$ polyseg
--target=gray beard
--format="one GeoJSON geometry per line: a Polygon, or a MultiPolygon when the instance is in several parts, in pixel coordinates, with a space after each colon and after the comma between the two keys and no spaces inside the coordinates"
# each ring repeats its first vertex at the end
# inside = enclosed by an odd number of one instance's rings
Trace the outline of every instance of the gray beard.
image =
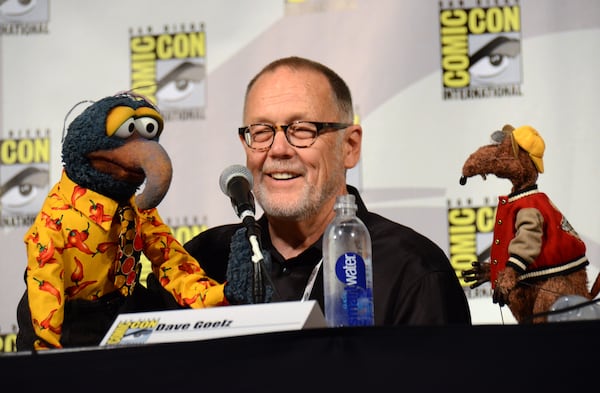
{"type": "Polygon", "coordinates": [[[327,182],[326,188],[319,192],[318,188],[313,185],[306,186],[302,195],[293,204],[288,202],[283,203],[276,203],[266,197],[260,184],[255,190],[255,195],[257,200],[261,207],[268,216],[296,221],[304,220],[317,214],[324,202],[337,192],[337,187],[333,186],[334,182],[327,182]]]}

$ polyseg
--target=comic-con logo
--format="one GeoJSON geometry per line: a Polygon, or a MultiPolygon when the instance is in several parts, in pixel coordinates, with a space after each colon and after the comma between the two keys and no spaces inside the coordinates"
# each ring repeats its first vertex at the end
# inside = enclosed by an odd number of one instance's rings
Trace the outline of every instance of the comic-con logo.
{"type": "Polygon", "coordinates": [[[522,74],[521,57],[521,27],[520,6],[507,0],[505,5],[499,5],[500,1],[491,2],[489,7],[479,6],[486,1],[479,1],[469,9],[469,1],[460,1],[458,9],[455,2],[449,2],[447,8],[442,1],[439,15],[441,54],[441,65],[444,99],[472,99],[521,95],[522,74]]]}
{"type": "Polygon", "coordinates": [[[47,130],[45,137],[38,132],[36,136],[30,138],[27,132],[25,137],[9,138],[0,140],[0,227],[28,226],[32,224],[49,190],[49,177],[50,143],[47,130]]]}
{"type": "Polygon", "coordinates": [[[130,30],[131,80],[131,88],[137,92],[146,96],[159,107],[165,121],[174,120],[192,120],[204,118],[206,103],[206,38],[203,24],[197,28],[193,25],[176,27],[161,34],[153,34],[149,27],[146,32],[130,30]]]}
{"type": "Polygon", "coordinates": [[[471,268],[473,262],[489,262],[490,250],[493,239],[493,232],[495,221],[496,207],[488,204],[487,203],[481,206],[472,206],[468,200],[466,204],[461,201],[457,201],[453,206],[449,206],[448,211],[449,259],[463,287],[468,287],[461,276],[462,271],[471,268]]]}
{"type": "Polygon", "coordinates": [[[40,34],[48,34],[49,4],[49,0],[0,0],[0,35],[17,35],[40,34]]]}
{"type": "Polygon", "coordinates": [[[127,320],[120,321],[106,342],[107,345],[128,344],[142,344],[146,342],[148,338],[158,325],[159,318],[153,319],[127,320]]]}

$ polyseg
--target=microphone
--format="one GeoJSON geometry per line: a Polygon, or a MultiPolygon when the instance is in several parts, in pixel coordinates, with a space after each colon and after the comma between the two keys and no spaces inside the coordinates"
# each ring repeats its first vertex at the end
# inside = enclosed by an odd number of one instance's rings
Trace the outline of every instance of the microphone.
{"type": "Polygon", "coordinates": [[[223,193],[230,197],[232,205],[237,216],[243,220],[248,216],[254,217],[255,209],[254,197],[251,191],[253,184],[253,178],[251,173],[245,166],[239,165],[231,165],[222,172],[219,179],[220,187],[223,193]]]}
{"type": "Polygon", "coordinates": [[[241,165],[231,165],[222,172],[219,179],[220,187],[223,193],[229,196],[236,215],[241,218],[243,223],[247,230],[246,234],[252,250],[253,274],[252,280],[253,284],[252,292],[253,292],[254,303],[263,303],[265,298],[265,290],[263,282],[263,271],[262,266],[264,259],[260,242],[260,227],[255,219],[255,208],[254,197],[252,193],[253,179],[252,175],[246,167],[241,165]]]}

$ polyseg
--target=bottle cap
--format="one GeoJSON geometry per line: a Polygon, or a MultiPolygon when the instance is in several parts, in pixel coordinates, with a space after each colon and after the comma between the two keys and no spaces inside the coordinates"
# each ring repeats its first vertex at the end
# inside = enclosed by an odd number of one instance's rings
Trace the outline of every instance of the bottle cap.
{"type": "Polygon", "coordinates": [[[355,196],[351,194],[344,194],[346,195],[341,195],[337,197],[336,202],[334,209],[345,208],[350,208],[357,209],[357,206],[355,202],[355,196]]]}

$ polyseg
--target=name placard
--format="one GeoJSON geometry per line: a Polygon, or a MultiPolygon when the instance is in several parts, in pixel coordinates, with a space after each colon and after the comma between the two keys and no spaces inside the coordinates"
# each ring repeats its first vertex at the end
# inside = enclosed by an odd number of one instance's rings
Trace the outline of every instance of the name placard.
{"type": "Polygon", "coordinates": [[[174,310],[151,312],[122,314],[118,316],[101,342],[101,346],[192,341],[271,332],[326,327],[326,321],[318,304],[315,300],[305,301],[284,302],[250,305],[243,305],[197,309],[174,310]]]}

